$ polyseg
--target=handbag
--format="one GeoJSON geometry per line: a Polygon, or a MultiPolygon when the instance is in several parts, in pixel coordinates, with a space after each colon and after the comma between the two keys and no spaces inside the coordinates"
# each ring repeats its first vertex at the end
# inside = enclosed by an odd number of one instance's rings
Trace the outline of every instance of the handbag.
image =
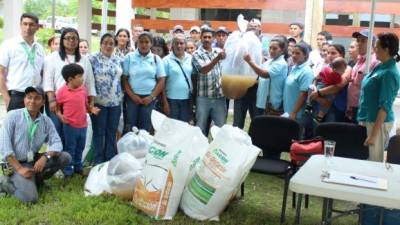
{"type": "Polygon", "coordinates": [[[290,152],[290,156],[291,160],[294,165],[299,166],[303,165],[312,155],[320,154],[324,154],[324,141],[322,137],[315,137],[317,138],[306,140],[293,140],[291,145],[290,152]]]}
{"type": "Polygon", "coordinates": [[[272,105],[269,100],[270,100],[271,84],[271,78],[269,78],[269,86],[267,99],[266,103],[265,112],[266,115],[277,116],[281,116],[284,112],[282,104],[280,106],[278,109],[274,109],[272,105]]]}
{"type": "Polygon", "coordinates": [[[193,90],[191,86],[184,70],[180,62],[176,59],[173,60],[179,65],[179,66],[183,74],[187,85],[189,89],[189,94],[188,98],[189,102],[189,105],[192,115],[190,116],[194,117],[194,108],[195,96],[193,94],[193,90]]]}

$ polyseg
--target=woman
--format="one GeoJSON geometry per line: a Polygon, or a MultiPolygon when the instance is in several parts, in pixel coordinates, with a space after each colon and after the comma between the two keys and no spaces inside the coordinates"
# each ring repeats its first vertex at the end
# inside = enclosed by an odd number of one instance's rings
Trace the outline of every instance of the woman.
{"type": "Polygon", "coordinates": [[[188,39],[186,42],[186,52],[191,55],[195,52],[193,51],[196,51],[197,47],[194,40],[192,39],[188,39]]]}
{"type": "Polygon", "coordinates": [[[191,76],[193,68],[192,67],[192,59],[191,54],[185,53],[186,41],[183,34],[176,34],[172,40],[172,52],[163,59],[166,75],[166,83],[165,94],[163,94],[163,110],[165,114],[174,119],[180,120],[185,122],[189,122],[191,118],[191,109],[190,100],[192,88],[191,76]]]}
{"type": "Polygon", "coordinates": [[[313,73],[310,67],[306,63],[308,59],[309,54],[309,50],[307,44],[299,43],[295,45],[292,51],[292,58],[294,65],[290,73],[286,79],[285,84],[283,96],[283,100],[284,112],[287,112],[289,114],[289,118],[299,121],[300,124],[304,126],[305,125],[302,120],[304,110],[307,97],[307,93],[310,85],[314,78],[313,73]]]}
{"type": "MultiPolygon", "coordinates": [[[[348,66],[345,72],[342,76],[342,81],[340,84],[327,87],[320,89],[319,92],[313,92],[310,96],[311,99],[316,101],[320,104],[327,106],[331,105],[328,114],[326,114],[323,121],[328,122],[344,122],[346,121],[345,117],[345,113],[347,104],[347,85],[350,81],[351,71],[352,70],[350,66],[348,66]],[[336,96],[332,103],[332,104],[322,97],[329,94],[336,94],[336,96]]],[[[327,62],[329,63],[339,57],[345,58],[345,49],[343,45],[337,44],[331,44],[328,48],[327,62]]]]}
{"type": "Polygon", "coordinates": [[[288,73],[288,66],[285,60],[287,50],[286,43],[286,37],[280,36],[276,36],[270,41],[269,48],[269,54],[271,59],[263,63],[264,64],[260,67],[252,60],[249,54],[244,55],[244,59],[256,73],[260,76],[259,81],[257,92],[256,103],[256,115],[262,115],[265,113],[268,115],[279,115],[283,113],[283,108],[282,104],[284,84],[288,73]]]}
{"type": "Polygon", "coordinates": [[[153,38],[153,44],[151,48],[152,53],[157,55],[161,58],[163,58],[167,55],[169,54],[169,49],[165,41],[162,37],[158,36],[153,38]]]}
{"type": "Polygon", "coordinates": [[[47,95],[46,114],[52,119],[59,134],[62,138],[62,126],[61,122],[55,114],[57,106],[55,99],[55,93],[66,83],[61,73],[63,66],[72,63],[76,63],[80,65],[84,68],[84,84],[87,89],[89,97],[89,102],[90,106],[94,106],[94,96],[96,96],[96,92],[95,88],[92,68],[90,62],[87,57],[81,56],[78,45],[79,41],[79,35],[77,30],[73,28],[65,28],[62,33],[60,39],[60,48],[58,52],[54,52],[46,58],[44,66],[43,81],[43,88],[47,95]]]}
{"type": "Polygon", "coordinates": [[[58,36],[54,36],[50,38],[47,43],[48,45],[48,47],[50,51],[50,53],[52,53],[59,50],[60,42],[60,38],[58,36]]]}
{"type": "Polygon", "coordinates": [[[127,123],[124,128],[125,133],[129,131],[132,126],[149,131],[151,127],[150,115],[154,107],[155,101],[154,101],[164,88],[165,82],[165,75],[163,62],[159,56],[152,53],[151,49],[153,42],[153,38],[150,32],[142,32],[138,38],[138,49],[128,54],[123,63],[123,78],[122,76],[123,88],[128,96],[126,104],[127,104],[127,123]]]}
{"type": "Polygon", "coordinates": [[[80,39],[79,44],[79,50],[81,55],[84,56],[88,55],[89,51],[89,45],[88,41],[84,39],[80,39]]]}
{"type": "Polygon", "coordinates": [[[120,57],[113,54],[115,45],[114,35],[107,33],[101,37],[100,44],[100,52],[90,56],[89,59],[92,65],[97,95],[95,98],[95,104],[100,110],[99,115],[91,115],[93,131],[93,142],[95,154],[94,161],[95,165],[109,160],[117,153],[116,144],[116,135],[121,113],[121,105],[123,94],[122,92],[121,81],[122,70],[120,57]]]}
{"type": "Polygon", "coordinates": [[[381,62],[374,70],[364,77],[361,86],[359,109],[357,117],[358,121],[367,128],[367,137],[364,144],[369,147],[369,160],[381,162],[383,161],[383,152],[389,138],[389,133],[393,125],[394,117],[392,106],[399,89],[399,72],[396,65],[396,62],[400,61],[400,57],[398,53],[399,49],[399,40],[396,34],[392,33],[378,33],[378,39],[375,45],[375,51],[377,59],[381,62]]]}
{"type": "Polygon", "coordinates": [[[358,50],[357,41],[353,40],[349,46],[348,52],[350,57],[350,62],[349,60],[348,64],[350,67],[354,67],[355,63],[356,65],[357,58],[359,54],[358,50]]]}
{"type": "Polygon", "coordinates": [[[115,55],[121,58],[122,60],[129,52],[133,51],[132,50],[130,42],[130,35],[128,30],[123,28],[122,28],[118,30],[115,37],[115,43],[116,47],[115,51],[115,55]]]}

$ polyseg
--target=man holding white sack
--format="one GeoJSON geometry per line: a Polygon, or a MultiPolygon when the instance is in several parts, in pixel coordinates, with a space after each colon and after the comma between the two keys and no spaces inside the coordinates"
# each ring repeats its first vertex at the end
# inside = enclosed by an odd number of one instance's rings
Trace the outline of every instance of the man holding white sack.
{"type": "Polygon", "coordinates": [[[208,118],[210,117],[216,126],[220,127],[225,124],[227,115],[226,102],[225,98],[222,92],[221,81],[221,68],[220,61],[224,59],[226,55],[224,51],[217,50],[212,48],[215,31],[208,27],[204,27],[201,31],[201,37],[202,45],[194,52],[192,61],[194,73],[197,80],[197,94],[196,117],[197,123],[196,125],[200,127],[204,135],[208,135],[206,130],[208,118]]]}

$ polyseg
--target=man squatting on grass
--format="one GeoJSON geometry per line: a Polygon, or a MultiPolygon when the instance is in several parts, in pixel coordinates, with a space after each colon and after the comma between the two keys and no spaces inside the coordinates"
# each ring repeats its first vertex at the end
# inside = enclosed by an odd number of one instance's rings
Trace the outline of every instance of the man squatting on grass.
{"type": "Polygon", "coordinates": [[[25,88],[25,95],[24,100],[25,108],[10,111],[7,115],[0,130],[0,154],[3,160],[8,163],[11,173],[4,176],[0,176],[0,193],[12,195],[24,202],[36,203],[38,199],[37,187],[43,183],[44,179],[48,179],[57,171],[65,167],[71,160],[71,156],[66,152],[62,152],[62,142],[50,118],[41,114],[40,111],[44,104],[44,92],[40,89],[32,87],[25,88]],[[38,153],[44,143],[48,143],[48,151],[44,153],[38,153]]]}

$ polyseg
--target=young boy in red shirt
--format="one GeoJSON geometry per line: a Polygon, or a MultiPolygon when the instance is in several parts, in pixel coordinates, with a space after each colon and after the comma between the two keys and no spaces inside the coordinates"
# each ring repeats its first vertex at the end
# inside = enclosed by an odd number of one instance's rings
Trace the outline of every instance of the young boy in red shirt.
{"type": "Polygon", "coordinates": [[[82,168],[81,157],[85,146],[87,125],[87,112],[95,114],[99,112],[99,108],[88,105],[88,94],[83,82],[83,76],[84,70],[80,65],[73,63],[64,66],[61,72],[66,84],[61,87],[57,92],[56,97],[56,101],[58,106],[57,115],[64,124],[63,129],[65,142],[64,151],[68,152],[71,155],[72,159],[71,163],[65,167],[63,171],[66,179],[68,179],[75,173],[82,174],[82,168]]]}
{"type": "MultiPolygon", "coordinates": [[[[316,78],[316,86],[317,90],[333,85],[336,85],[342,82],[342,75],[345,71],[347,67],[346,61],[341,56],[331,62],[330,67],[325,67],[319,74],[316,78]]],[[[328,112],[332,103],[336,95],[330,94],[332,95],[326,95],[322,97],[326,99],[331,103],[327,106],[319,105],[319,109],[316,115],[315,120],[320,123],[328,112]]],[[[306,108],[306,112],[310,112],[312,108],[312,102],[308,99],[306,108]]]]}

